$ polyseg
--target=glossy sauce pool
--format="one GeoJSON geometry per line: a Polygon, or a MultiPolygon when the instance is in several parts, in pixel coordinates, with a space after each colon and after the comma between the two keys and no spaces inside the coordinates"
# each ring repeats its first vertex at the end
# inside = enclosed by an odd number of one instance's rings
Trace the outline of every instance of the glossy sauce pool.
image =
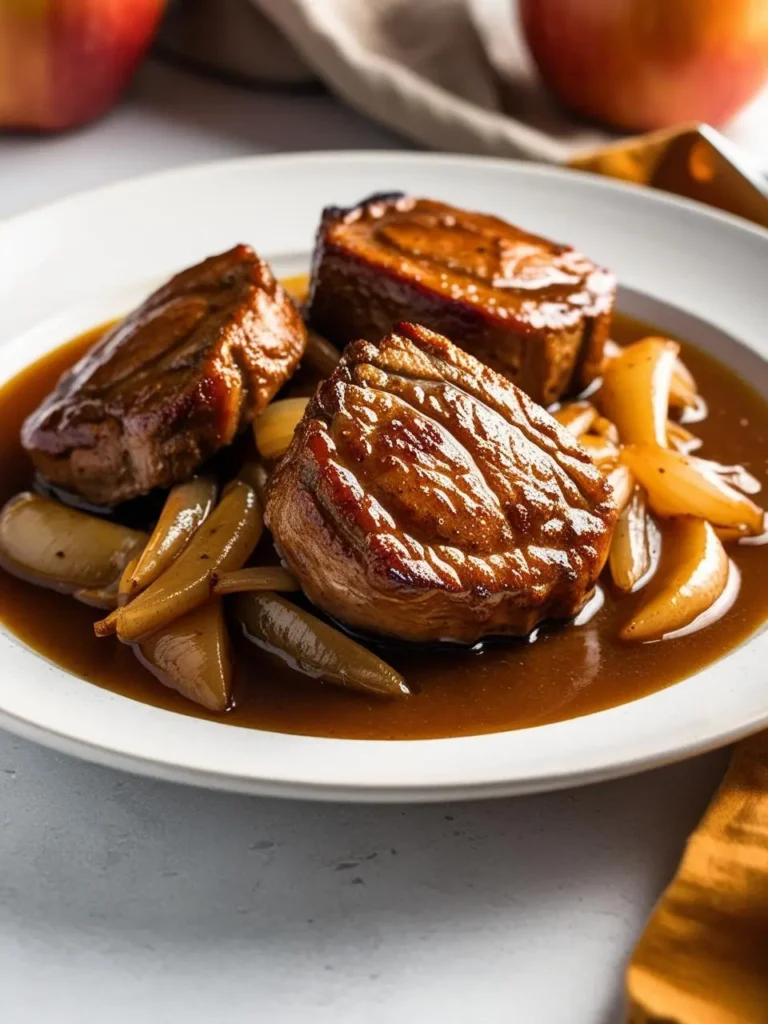
{"type": "MultiPolygon", "coordinates": [[[[705,630],[680,638],[651,644],[627,645],[615,640],[618,629],[645,594],[614,599],[609,582],[603,581],[606,599],[603,609],[584,627],[556,627],[541,632],[536,642],[514,641],[476,653],[454,649],[416,653],[395,648],[381,649],[382,656],[401,670],[416,694],[402,701],[380,701],[309,680],[244,641],[236,639],[237,669],[234,708],[222,717],[212,716],[164,687],[139,664],[131,650],[113,638],[96,639],[91,624],[103,614],[70,598],[30,585],[0,570],[0,619],[29,646],[81,678],[125,696],[180,713],[209,717],[233,725],[312,735],[374,739],[412,739],[484,733],[543,724],[594,712],[641,697],[694,673],[745,640],[768,616],[768,546],[730,546],[727,550],[741,571],[741,590],[735,605],[723,618],[705,630]]],[[[683,355],[709,405],[709,418],[692,428],[704,441],[702,456],[726,463],[743,463],[765,488],[757,500],[764,504],[768,477],[768,406],[755,392],[721,364],[683,342],[683,355]]],[[[18,442],[22,421],[52,388],[60,374],[96,340],[97,330],[63,346],[21,373],[0,390],[0,503],[32,483],[31,467],[18,442]]],[[[655,332],[652,327],[619,316],[612,336],[625,343],[655,332]]]]}

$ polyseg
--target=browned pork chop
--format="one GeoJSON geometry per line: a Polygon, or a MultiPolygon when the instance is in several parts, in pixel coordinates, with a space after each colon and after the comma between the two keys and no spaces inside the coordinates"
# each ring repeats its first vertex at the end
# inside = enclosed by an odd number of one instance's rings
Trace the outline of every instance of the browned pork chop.
{"type": "Polygon", "coordinates": [[[52,483],[97,504],[114,504],[158,487],[167,487],[190,476],[201,463],[228,444],[249,421],[261,411],[294,371],[306,345],[306,332],[299,313],[267,265],[249,246],[241,245],[182,272],[148,298],[144,304],[106,334],[59,382],[56,388],[24,423],[21,439],[39,472],[52,483]]]}
{"type": "Polygon", "coordinates": [[[331,615],[356,628],[415,641],[449,640],[471,642],[490,634],[526,634],[542,620],[572,618],[590,594],[606,558],[616,512],[606,481],[574,437],[513,384],[440,336],[420,326],[404,323],[377,346],[361,340],[348,347],[339,366],[310,402],[270,488],[266,517],[279,551],[311,600],[331,615]]]}
{"type": "Polygon", "coordinates": [[[516,383],[536,400],[548,404],[568,391],[578,390],[599,372],[615,295],[615,277],[572,249],[532,235],[496,217],[465,211],[436,201],[393,194],[373,197],[348,210],[331,208],[324,212],[316,243],[308,311],[310,324],[339,347],[361,338],[375,342],[402,320],[416,321],[444,335],[516,383]]]}

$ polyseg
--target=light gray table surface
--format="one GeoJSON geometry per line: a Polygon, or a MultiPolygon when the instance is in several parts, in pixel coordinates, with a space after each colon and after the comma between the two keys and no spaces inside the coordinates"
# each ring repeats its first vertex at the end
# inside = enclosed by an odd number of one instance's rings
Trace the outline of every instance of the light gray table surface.
{"type": "MultiPolygon", "coordinates": [[[[77,761],[0,732],[0,1020],[5,1024],[136,1024],[275,1021],[346,1024],[412,1021],[556,1024],[612,1024],[621,1020],[623,971],[628,955],[728,760],[725,751],[627,780],[553,795],[470,804],[402,808],[314,805],[230,796],[141,779],[77,761]]],[[[0,217],[103,182],[171,166],[249,153],[322,148],[393,148],[406,144],[325,96],[293,97],[248,93],[149,63],[123,105],[105,120],[80,132],[53,138],[0,138],[0,217]]]]}

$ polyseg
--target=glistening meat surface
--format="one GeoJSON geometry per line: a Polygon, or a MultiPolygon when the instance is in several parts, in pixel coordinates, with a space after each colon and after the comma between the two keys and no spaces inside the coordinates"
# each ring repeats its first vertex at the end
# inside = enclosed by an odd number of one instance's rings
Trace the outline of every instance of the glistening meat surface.
{"type": "Polygon", "coordinates": [[[316,240],[308,313],[310,324],[339,347],[360,338],[376,342],[402,320],[416,321],[442,334],[513,381],[537,401],[550,403],[568,391],[577,390],[599,373],[617,285],[614,275],[571,248],[529,233],[494,216],[463,210],[434,200],[391,194],[374,196],[349,209],[325,209],[316,240]]]}
{"type": "Polygon", "coordinates": [[[22,442],[40,473],[53,483],[96,504],[115,504],[157,487],[167,487],[186,479],[207,459],[229,443],[290,377],[304,350],[307,334],[300,315],[268,266],[249,246],[242,245],[178,274],[105,335],[59,382],[56,388],[23,425],[22,442]]]}
{"type": "Polygon", "coordinates": [[[443,338],[422,327],[405,323],[376,346],[362,340],[349,346],[336,372],[319,387],[275,475],[267,506],[267,521],[281,554],[311,600],[328,613],[355,628],[415,641],[450,640],[471,642],[490,634],[526,634],[544,619],[567,619],[577,612],[591,592],[605,560],[616,514],[606,481],[576,440],[513,384],[443,338]]]}

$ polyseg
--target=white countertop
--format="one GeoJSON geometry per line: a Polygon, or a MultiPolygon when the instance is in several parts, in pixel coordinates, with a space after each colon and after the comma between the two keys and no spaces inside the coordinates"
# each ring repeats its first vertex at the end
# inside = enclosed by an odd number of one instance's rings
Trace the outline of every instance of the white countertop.
{"type": "MultiPolygon", "coordinates": [[[[268,1021],[283,1024],[383,1024],[398,1021],[500,1024],[617,1024],[622,1018],[622,974],[629,952],[728,760],[723,752],[619,782],[559,794],[474,804],[403,808],[310,805],[231,796],[152,782],[82,763],[0,733],[0,1019],[8,1024],[158,1024],[268,1021]]],[[[105,120],[83,131],[52,138],[0,138],[0,217],[93,185],[161,168],[249,153],[326,148],[394,148],[405,143],[324,96],[289,97],[245,92],[149,64],[125,103],[105,120]]]]}

